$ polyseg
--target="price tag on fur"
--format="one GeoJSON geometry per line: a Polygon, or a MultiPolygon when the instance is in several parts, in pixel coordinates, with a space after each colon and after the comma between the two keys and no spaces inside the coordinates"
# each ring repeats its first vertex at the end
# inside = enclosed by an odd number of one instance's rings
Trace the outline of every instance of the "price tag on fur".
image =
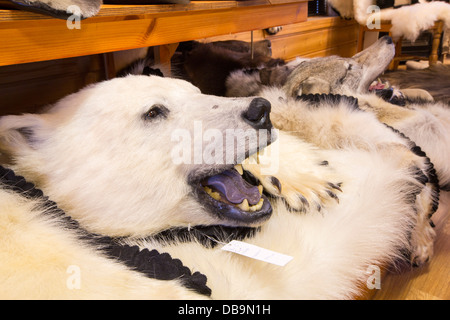
{"type": "Polygon", "coordinates": [[[280,266],[284,266],[293,259],[293,257],[279,253],[253,245],[242,242],[241,241],[233,240],[222,248],[223,250],[239,254],[254,259],[263,261],[280,266]]]}

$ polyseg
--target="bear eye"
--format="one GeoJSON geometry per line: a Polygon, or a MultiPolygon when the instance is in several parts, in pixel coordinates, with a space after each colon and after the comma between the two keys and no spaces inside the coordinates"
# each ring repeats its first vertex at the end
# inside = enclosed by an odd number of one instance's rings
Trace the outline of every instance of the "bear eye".
{"type": "Polygon", "coordinates": [[[165,107],[161,105],[154,105],[143,115],[143,119],[146,120],[152,120],[157,118],[161,116],[166,117],[167,117],[168,109],[165,107]]]}

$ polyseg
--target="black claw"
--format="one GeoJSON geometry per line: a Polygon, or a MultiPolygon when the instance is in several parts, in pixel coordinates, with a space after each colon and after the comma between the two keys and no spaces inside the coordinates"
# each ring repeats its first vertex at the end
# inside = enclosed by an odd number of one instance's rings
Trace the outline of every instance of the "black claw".
{"type": "Polygon", "coordinates": [[[280,182],[276,177],[272,176],[271,179],[272,186],[273,184],[279,191],[281,194],[282,187],[280,182]]]}
{"type": "Polygon", "coordinates": [[[328,185],[332,188],[337,190],[341,192],[343,192],[341,188],[340,189],[340,185],[332,184],[334,183],[329,182],[328,185]]]}
{"type": "Polygon", "coordinates": [[[322,208],[322,206],[320,204],[316,203],[316,207],[318,212],[321,212],[322,208]]]}
{"type": "Polygon", "coordinates": [[[303,205],[306,209],[309,209],[310,206],[308,201],[303,195],[299,195],[299,198],[303,205]]]}
{"type": "Polygon", "coordinates": [[[339,198],[335,195],[337,194],[335,194],[329,190],[326,190],[327,194],[332,198],[334,198],[337,202],[338,204],[339,202],[339,198]]]}

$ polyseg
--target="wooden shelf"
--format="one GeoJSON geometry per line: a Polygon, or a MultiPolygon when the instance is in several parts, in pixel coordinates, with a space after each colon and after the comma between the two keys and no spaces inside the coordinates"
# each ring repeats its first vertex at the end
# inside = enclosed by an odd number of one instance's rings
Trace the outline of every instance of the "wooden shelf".
{"type": "Polygon", "coordinates": [[[185,5],[154,5],[138,6],[104,5],[98,15],[80,22],[80,29],[69,29],[66,21],[28,12],[12,10],[0,10],[0,66],[104,53],[122,50],[167,44],[215,36],[260,29],[306,21],[307,17],[307,0],[248,0],[246,1],[193,1],[185,5]]]}
{"type": "MultiPolygon", "coordinates": [[[[308,17],[307,21],[283,26],[282,30],[275,35],[270,35],[260,30],[253,33],[254,42],[266,39],[271,40],[272,56],[278,58],[288,61],[300,57],[320,57],[332,55],[337,55],[345,57],[350,57],[356,54],[359,26],[355,20],[345,20],[338,17],[308,17]]],[[[250,42],[251,36],[249,32],[244,32],[231,35],[211,37],[201,40],[205,42],[228,40],[232,39],[250,42]]]]}

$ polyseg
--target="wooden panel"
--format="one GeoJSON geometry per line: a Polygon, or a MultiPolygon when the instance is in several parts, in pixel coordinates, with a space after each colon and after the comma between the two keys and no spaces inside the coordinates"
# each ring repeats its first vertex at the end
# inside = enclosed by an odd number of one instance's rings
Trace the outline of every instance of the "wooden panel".
{"type": "MultiPolygon", "coordinates": [[[[281,4],[307,2],[309,0],[253,0],[237,1],[231,0],[209,1],[203,1],[191,0],[189,4],[168,4],[146,5],[102,5],[101,9],[97,15],[89,20],[101,18],[102,17],[151,15],[154,17],[170,14],[178,12],[185,13],[192,11],[217,10],[238,7],[263,6],[268,6],[274,4],[281,4]]],[[[54,20],[53,18],[47,15],[32,13],[27,11],[13,10],[0,10],[0,23],[19,21],[44,20],[54,20]]]]}
{"type": "Polygon", "coordinates": [[[100,55],[91,56],[40,62],[9,66],[0,67],[0,115],[11,114],[18,114],[26,112],[37,112],[41,107],[54,102],[67,95],[77,91],[81,88],[88,84],[97,82],[104,79],[103,57],[100,55]]]}
{"type": "MultiPolygon", "coordinates": [[[[308,21],[287,25],[283,25],[282,31],[275,35],[269,35],[261,30],[254,31],[253,34],[254,41],[269,39],[272,43],[273,57],[289,60],[299,56],[306,57],[320,57],[332,55],[337,55],[345,57],[353,56],[357,52],[358,24],[354,21],[343,20],[338,17],[322,17],[318,18],[309,18],[308,21]]],[[[237,40],[250,41],[251,37],[250,31],[226,36],[218,36],[200,40],[206,42],[234,39],[232,40],[237,40]]]]}
{"type": "Polygon", "coordinates": [[[281,37],[272,40],[273,48],[273,55],[277,57],[283,57],[288,60],[292,59],[299,55],[306,56],[315,56],[314,53],[319,52],[325,52],[331,49],[353,44],[356,48],[357,38],[357,33],[358,29],[353,26],[347,26],[340,28],[330,28],[290,35],[288,41],[281,37]]]}
{"type": "Polygon", "coordinates": [[[356,42],[351,42],[346,44],[338,46],[328,48],[324,50],[315,51],[310,53],[302,54],[300,55],[303,57],[309,58],[320,57],[324,57],[328,56],[335,55],[343,57],[350,57],[356,54],[357,52],[356,46],[356,42]]]}
{"type": "Polygon", "coordinates": [[[285,4],[265,6],[238,6],[217,10],[205,10],[184,12],[166,12],[154,14],[118,15],[101,15],[81,21],[81,29],[68,29],[65,20],[50,19],[40,20],[9,20],[0,22],[0,65],[14,64],[86,55],[179,42],[224,34],[260,29],[281,24],[288,24],[307,20],[307,2],[285,4]]]}

